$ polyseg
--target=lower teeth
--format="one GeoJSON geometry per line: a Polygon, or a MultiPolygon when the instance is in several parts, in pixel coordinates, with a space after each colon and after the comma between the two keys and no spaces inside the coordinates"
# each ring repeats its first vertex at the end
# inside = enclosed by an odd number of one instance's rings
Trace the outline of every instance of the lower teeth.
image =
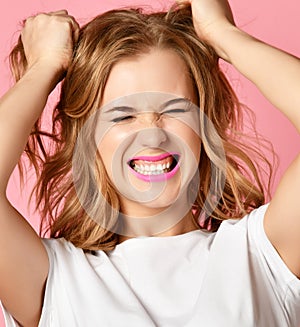
{"type": "Polygon", "coordinates": [[[141,170],[136,168],[135,166],[133,169],[140,174],[145,175],[157,175],[165,173],[169,173],[168,172],[172,170],[170,169],[166,169],[158,171],[141,171],[141,170]]]}

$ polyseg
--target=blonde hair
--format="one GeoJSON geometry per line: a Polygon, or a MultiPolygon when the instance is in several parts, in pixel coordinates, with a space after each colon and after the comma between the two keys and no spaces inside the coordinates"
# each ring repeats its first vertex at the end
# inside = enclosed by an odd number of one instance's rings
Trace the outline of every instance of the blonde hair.
{"type": "MultiPolygon", "coordinates": [[[[213,124],[225,150],[226,162],[218,157],[219,147],[213,134],[208,133],[202,138],[203,148],[199,165],[200,185],[197,197],[193,207],[196,212],[194,220],[200,228],[216,231],[223,220],[230,218],[240,218],[265,202],[264,187],[261,181],[260,168],[253,158],[256,157],[264,163],[270,174],[272,167],[256,147],[241,142],[242,109],[235,94],[220,68],[217,55],[213,49],[197,37],[193,25],[190,6],[182,8],[173,8],[169,12],[145,13],[139,9],[114,10],[98,16],[81,28],[78,42],[74,50],[74,57],[62,83],[60,100],[56,106],[53,115],[53,133],[42,132],[40,119],[35,125],[25,151],[36,169],[38,178],[36,188],[36,205],[40,210],[42,216],[41,229],[46,226],[54,238],[62,237],[85,250],[112,250],[118,242],[118,235],[100,226],[114,227],[118,224],[119,201],[98,154],[95,167],[94,158],[88,158],[83,154],[79,165],[87,178],[80,184],[80,196],[84,197],[94,215],[99,217],[100,224],[91,219],[79,201],[74,185],[72,173],[72,157],[79,132],[89,117],[98,109],[108,77],[113,66],[124,58],[149,52],[153,48],[173,50],[183,59],[188,68],[200,101],[197,105],[213,124]],[[214,191],[219,201],[215,203],[215,197],[209,197],[212,173],[216,181],[214,191]],[[51,147],[47,149],[44,143],[43,137],[51,137],[51,147]],[[205,220],[200,224],[197,216],[203,209],[205,213],[205,220]]],[[[26,60],[21,39],[11,54],[11,65],[16,79],[20,78],[26,70],[26,60]]]]}

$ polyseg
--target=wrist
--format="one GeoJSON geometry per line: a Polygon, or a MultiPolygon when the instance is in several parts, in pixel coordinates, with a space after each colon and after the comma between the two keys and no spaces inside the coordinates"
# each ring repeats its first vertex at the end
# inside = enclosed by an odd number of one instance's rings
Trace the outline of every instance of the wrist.
{"type": "Polygon", "coordinates": [[[242,46],[243,42],[251,40],[254,38],[234,25],[226,23],[220,23],[214,30],[210,35],[208,41],[210,45],[214,48],[220,58],[232,64],[232,53],[236,51],[236,47],[242,46]]]}
{"type": "Polygon", "coordinates": [[[62,79],[65,72],[65,68],[64,70],[63,67],[59,66],[52,61],[40,60],[29,66],[26,71],[24,75],[25,78],[39,80],[42,84],[47,85],[48,85],[49,89],[49,94],[61,80],[62,79]]]}

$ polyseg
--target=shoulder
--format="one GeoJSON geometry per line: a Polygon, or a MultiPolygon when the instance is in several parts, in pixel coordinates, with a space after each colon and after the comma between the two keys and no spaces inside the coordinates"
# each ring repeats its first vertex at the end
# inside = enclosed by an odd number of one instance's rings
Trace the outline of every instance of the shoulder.
{"type": "Polygon", "coordinates": [[[267,203],[257,208],[252,210],[251,212],[240,219],[229,219],[222,222],[221,227],[230,228],[234,228],[247,230],[252,228],[254,226],[262,226],[264,217],[269,205],[269,203],[267,203]]]}
{"type": "Polygon", "coordinates": [[[292,287],[295,296],[300,300],[300,280],[293,273],[286,264],[270,241],[265,231],[264,222],[269,207],[269,203],[254,210],[240,220],[229,220],[222,223],[217,234],[220,233],[219,237],[222,241],[224,248],[231,246],[232,253],[235,253],[244,251],[244,254],[248,259],[250,265],[263,275],[267,277],[272,285],[283,292],[292,287]]]}
{"type": "Polygon", "coordinates": [[[42,241],[47,251],[49,260],[50,268],[49,274],[53,273],[55,275],[59,274],[63,275],[66,273],[79,274],[84,271],[93,271],[96,267],[100,265],[102,266],[108,259],[106,253],[103,251],[97,251],[97,256],[85,251],[81,248],[76,247],[74,244],[68,241],[63,238],[58,238],[56,239],[52,238],[48,239],[44,238],[42,241]]]}
{"type": "Polygon", "coordinates": [[[239,243],[243,242],[246,247],[253,247],[255,242],[254,241],[257,237],[264,238],[263,229],[263,220],[269,204],[265,204],[265,205],[258,207],[242,218],[236,219],[232,219],[224,220],[221,224],[217,232],[214,233],[214,242],[219,242],[217,241],[222,240],[225,242],[229,242],[228,245],[231,243],[239,243]]]}
{"type": "Polygon", "coordinates": [[[41,240],[47,249],[57,249],[55,248],[67,249],[71,250],[77,248],[70,242],[69,242],[63,238],[42,238],[41,240]]]}

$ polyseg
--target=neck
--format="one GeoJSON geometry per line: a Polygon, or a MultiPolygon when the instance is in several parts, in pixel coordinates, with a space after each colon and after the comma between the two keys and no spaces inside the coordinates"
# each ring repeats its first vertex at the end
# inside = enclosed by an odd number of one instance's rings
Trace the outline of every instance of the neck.
{"type": "Polygon", "coordinates": [[[176,203],[167,208],[162,209],[158,213],[156,209],[155,215],[143,215],[143,217],[138,217],[130,215],[124,213],[119,215],[120,223],[120,228],[118,232],[119,236],[119,243],[120,243],[128,239],[140,236],[171,236],[183,234],[193,230],[198,230],[200,225],[196,224],[194,216],[191,210],[191,205],[186,201],[176,201],[176,203]]]}

